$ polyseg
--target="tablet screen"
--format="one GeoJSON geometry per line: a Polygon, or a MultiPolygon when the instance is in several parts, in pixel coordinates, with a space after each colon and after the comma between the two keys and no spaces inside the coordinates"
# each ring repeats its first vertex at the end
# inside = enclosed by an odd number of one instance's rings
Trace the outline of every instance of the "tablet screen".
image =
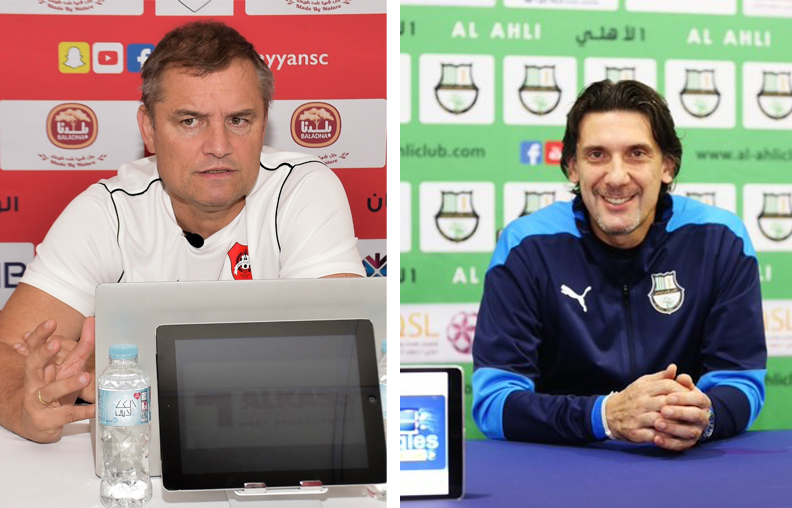
{"type": "Polygon", "coordinates": [[[305,480],[321,480],[325,485],[384,483],[384,442],[375,354],[370,322],[344,320],[283,323],[254,323],[160,326],[157,331],[157,358],[160,389],[160,424],[162,441],[163,482],[169,490],[240,488],[247,482],[262,482],[270,486],[291,486],[305,480]]]}
{"type": "Polygon", "coordinates": [[[400,433],[400,497],[450,498],[462,497],[462,415],[461,371],[456,368],[415,369],[403,368],[400,375],[400,413],[399,417],[400,433]]]}

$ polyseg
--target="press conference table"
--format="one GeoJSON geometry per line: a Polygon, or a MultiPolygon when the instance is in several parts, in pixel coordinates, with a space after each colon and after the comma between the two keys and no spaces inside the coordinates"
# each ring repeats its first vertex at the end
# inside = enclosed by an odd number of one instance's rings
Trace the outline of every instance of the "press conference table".
{"type": "MultiPolygon", "coordinates": [[[[37,444],[26,440],[0,427],[0,508],[103,508],[99,499],[99,479],[94,472],[93,454],[88,420],[67,425],[62,439],[58,443],[47,445],[37,444]]],[[[168,492],[162,488],[161,477],[152,478],[153,496],[145,508],[229,508],[224,492],[196,492],[192,493],[168,492]]],[[[330,494],[320,499],[325,508],[385,508],[386,503],[368,497],[364,488],[344,487],[331,490],[330,494]]],[[[289,499],[290,496],[279,496],[275,499],[289,499]]]]}
{"type": "Polygon", "coordinates": [[[470,441],[466,443],[466,494],[462,501],[420,501],[402,502],[402,508],[596,507],[663,508],[697,507],[792,507],[792,430],[748,432],[734,438],[701,445],[680,454],[664,451],[655,447],[612,443],[583,446],[564,446],[495,441],[470,441]]]}

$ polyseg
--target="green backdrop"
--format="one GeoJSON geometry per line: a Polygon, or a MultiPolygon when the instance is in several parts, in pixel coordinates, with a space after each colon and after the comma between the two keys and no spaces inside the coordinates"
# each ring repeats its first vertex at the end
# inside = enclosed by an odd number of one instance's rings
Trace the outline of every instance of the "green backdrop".
{"type": "MultiPolygon", "coordinates": [[[[769,353],[766,404],[753,429],[792,428],[792,255],[792,139],[792,87],[792,6],[781,0],[723,0],[655,2],[640,0],[417,0],[401,4],[401,25],[401,362],[456,364],[465,367],[467,388],[466,408],[470,412],[471,343],[483,281],[497,235],[508,221],[555,200],[569,198],[557,161],[566,112],[580,90],[593,80],[631,77],[648,83],[666,96],[683,142],[684,154],[676,191],[735,211],[747,225],[759,259],[769,353]],[[658,5],[670,12],[647,12],[658,5]]],[[[482,437],[468,416],[468,438],[482,437]]]]}

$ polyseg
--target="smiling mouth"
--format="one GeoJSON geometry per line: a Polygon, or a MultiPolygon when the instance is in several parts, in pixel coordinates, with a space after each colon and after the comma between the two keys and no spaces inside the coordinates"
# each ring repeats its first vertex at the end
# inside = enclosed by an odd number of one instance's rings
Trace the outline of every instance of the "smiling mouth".
{"type": "Polygon", "coordinates": [[[621,197],[607,196],[601,196],[603,200],[612,205],[617,206],[622,205],[626,203],[631,200],[634,196],[621,197]]]}

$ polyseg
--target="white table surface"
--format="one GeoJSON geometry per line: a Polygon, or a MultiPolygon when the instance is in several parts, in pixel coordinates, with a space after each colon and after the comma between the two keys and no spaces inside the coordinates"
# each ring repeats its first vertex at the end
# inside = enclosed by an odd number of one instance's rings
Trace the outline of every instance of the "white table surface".
{"type": "MultiPolygon", "coordinates": [[[[63,438],[57,443],[44,445],[31,442],[0,427],[0,506],[23,508],[103,508],[99,499],[100,480],[95,474],[88,420],[67,425],[64,429],[63,438]]],[[[163,489],[161,479],[155,476],[152,480],[153,496],[146,508],[170,507],[175,508],[228,508],[225,492],[168,492],[163,489]]],[[[325,508],[385,508],[386,503],[368,497],[365,487],[338,487],[319,497],[325,508]]],[[[272,496],[273,500],[290,498],[288,496],[272,496]]]]}

